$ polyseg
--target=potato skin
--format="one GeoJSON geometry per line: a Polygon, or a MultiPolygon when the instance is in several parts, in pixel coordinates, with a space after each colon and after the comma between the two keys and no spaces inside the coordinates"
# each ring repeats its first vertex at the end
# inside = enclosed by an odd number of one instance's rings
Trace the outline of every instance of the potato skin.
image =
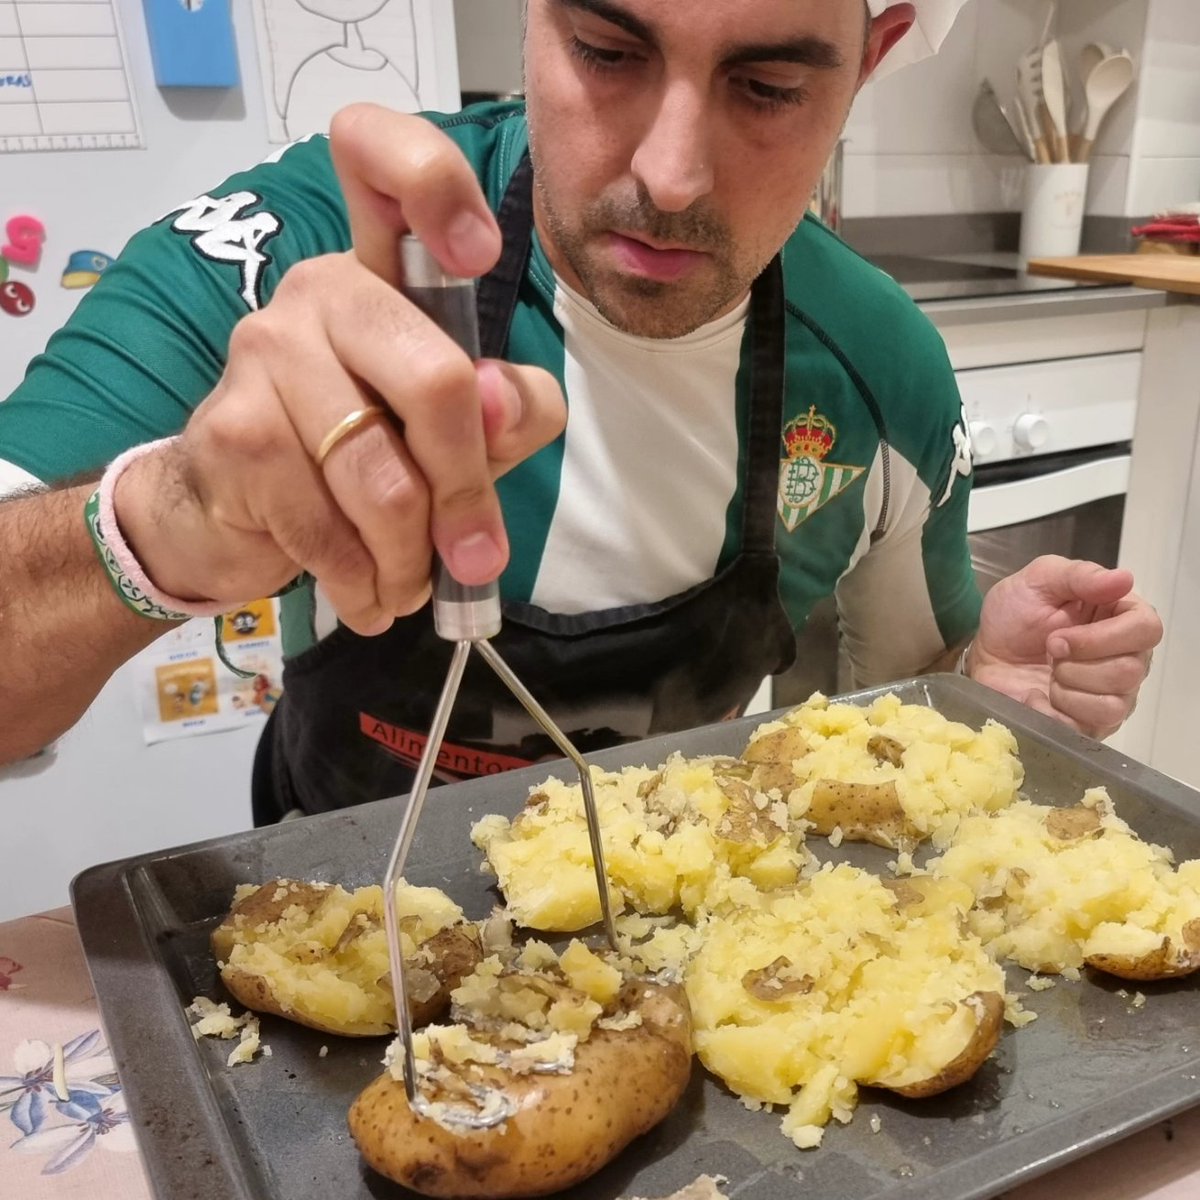
{"type": "Polygon", "coordinates": [[[1139,956],[1101,953],[1085,957],[1086,964],[1107,974],[1133,981],[1151,981],[1181,977],[1200,971],[1200,918],[1186,923],[1183,928],[1182,945],[1177,945],[1166,935],[1156,950],[1139,956]]]}
{"type": "Polygon", "coordinates": [[[375,1171],[426,1196],[503,1198],[546,1195],[580,1183],[614,1158],[630,1142],[668,1116],[688,1085],[692,1060],[690,1011],[681,985],[627,984],[619,1009],[641,1012],[642,1025],[622,1032],[598,1029],[576,1049],[575,1070],[569,1075],[514,1075],[496,1068],[479,1068],[480,1080],[501,1088],[519,1106],[516,1115],[493,1129],[455,1133],[412,1111],[403,1084],[385,1073],[368,1085],[355,1101],[349,1116],[350,1130],[365,1160],[375,1171]]]}
{"type": "Polygon", "coordinates": [[[997,992],[974,992],[962,1003],[975,1004],[978,1018],[975,1031],[965,1048],[951,1061],[930,1078],[906,1085],[889,1087],[880,1083],[872,1084],[912,1099],[921,1099],[939,1094],[972,1078],[996,1047],[1002,1028],[1005,1009],[1004,997],[997,992]]]}
{"type": "Polygon", "coordinates": [[[815,832],[827,837],[835,828],[840,828],[845,839],[870,842],[891,849],[915,845],[921,838],[920,832],[910,822],[902,806],[895,781],[891,780],[876,784],[843,782],[836,780],[821,779],[815,781],[809,807],[803,816],[813,824],[815,832]]]}

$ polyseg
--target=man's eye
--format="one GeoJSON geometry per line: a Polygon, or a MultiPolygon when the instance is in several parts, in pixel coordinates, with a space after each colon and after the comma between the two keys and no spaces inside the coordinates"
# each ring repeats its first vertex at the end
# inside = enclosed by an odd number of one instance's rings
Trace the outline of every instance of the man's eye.
{"type": "Polygon", "coordinates": [[[584,41],[575,35],[570,38],[570,48],[572,53],[587,66],[599,70],[613,69],[624,64],[631,56],[625,51],[604,48],[584,41]]]}
{"type": "Polygon", "coordinates": [[[768,84],[751,78],[734,79],[735,86],[740,87],[748,101],[754,106],[765,111],[775,111],[791,106],[801,105],[810,97],[803,87],[785,87],[768,84]]]}

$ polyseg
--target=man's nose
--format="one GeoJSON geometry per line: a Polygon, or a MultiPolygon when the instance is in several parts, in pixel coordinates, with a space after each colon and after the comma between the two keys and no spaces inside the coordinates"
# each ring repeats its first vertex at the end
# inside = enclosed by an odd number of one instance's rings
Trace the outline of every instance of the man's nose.
{"type": "Polygon", "coordinates": [[[684,211],[697,200],[711,192],[714,183],[713,140],[704,98],[690,84],[679,82],[665,87],[634,154],[631,166],[633,172],[657,208],[666,212],[684,211]]]}

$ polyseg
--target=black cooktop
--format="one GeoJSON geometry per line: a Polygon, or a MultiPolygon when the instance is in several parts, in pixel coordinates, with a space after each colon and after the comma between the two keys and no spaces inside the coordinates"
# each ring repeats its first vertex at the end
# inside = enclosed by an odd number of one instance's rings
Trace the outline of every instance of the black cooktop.
{"type": "Polygon", "coordinates": [[[1011,295],[1051,291],[1068,291],[1104,285],[1093,281],[1080,281],[1029,275],[1019,269],[1017,254],[991,254],[974,261],[901,254],[866,255],[871,262],[900,283],[914,300],[925,301],[1011,295]]]}

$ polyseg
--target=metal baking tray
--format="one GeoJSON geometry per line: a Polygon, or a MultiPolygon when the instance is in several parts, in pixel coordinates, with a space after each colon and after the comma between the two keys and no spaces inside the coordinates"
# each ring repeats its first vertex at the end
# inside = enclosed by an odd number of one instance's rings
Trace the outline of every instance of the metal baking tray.
{"type": "MultiPolygon", "coordinates": [[[[208,932],[226,911],[235,884],[286,876],[359,886],[382,878],[403,803],[399,798],[92,868],[73,881],[73,899],[80,936],[150,1179],[163,1200],[388,1200],[412,1194],[365,1169],[347,1132],[346,1115],[354,1096],[379,1070],[386,1039],[343,1040],[264,1015],[261,1031],[273,1057],[227,1069],[228,1041],[193,1040],[183,1009],[197,995],[224,998],[208,946],[208,932]]],[[[982,1200],[1200,1102],[1200,983],[1196,978],[1138,986],[1093,975],[1025,996],[1040,1018],[1020,1031],[1006,1030],[996,1054],[969,1083],[931,1100],[911,1101],[866,1089],[852,1124],[829,1127],[822,1148],[801,1153],[780,1133],[778,1115],[748,1111],[697,1064],[689,1090],[673,1115],[570,1195],[586,1200],[632,1195],[665,1196],[703,1173],[724,1175],[740,1200],[982,1200]],[[1140,1009],[1129,1000],[1136,986],[1148,997],[1140,1009]]],[[[1027,774],[1024,792],[1039,803],[1074,804],[1086,786],[1107,785],[1120,812],[1145,839],[1172,846],[1180,860],[1200,856],[1200,794],[979,686],[955,676],[935,676],[848,697],[864,704],[888,689],[974,726],[993,716],[1015,731],[1027,774]]],[[[497,899],[467,834],[471,823],[488,812],[516,813],[531,787],[566,764],[548,763],[431,792],[409,859],[409,880],[446,889],[472,917],[485,916],[497,899]]],[[[606,768],[661,762],[669,753],[738,753],[760,715],[588,755],[606,768]]],[[[844,847],[835,853],[879,869],[891,854],[873,847],[844,847]]],[[[1024,990],[1025,971],[1008,967],[1009,990],[1024,990]]]]}

